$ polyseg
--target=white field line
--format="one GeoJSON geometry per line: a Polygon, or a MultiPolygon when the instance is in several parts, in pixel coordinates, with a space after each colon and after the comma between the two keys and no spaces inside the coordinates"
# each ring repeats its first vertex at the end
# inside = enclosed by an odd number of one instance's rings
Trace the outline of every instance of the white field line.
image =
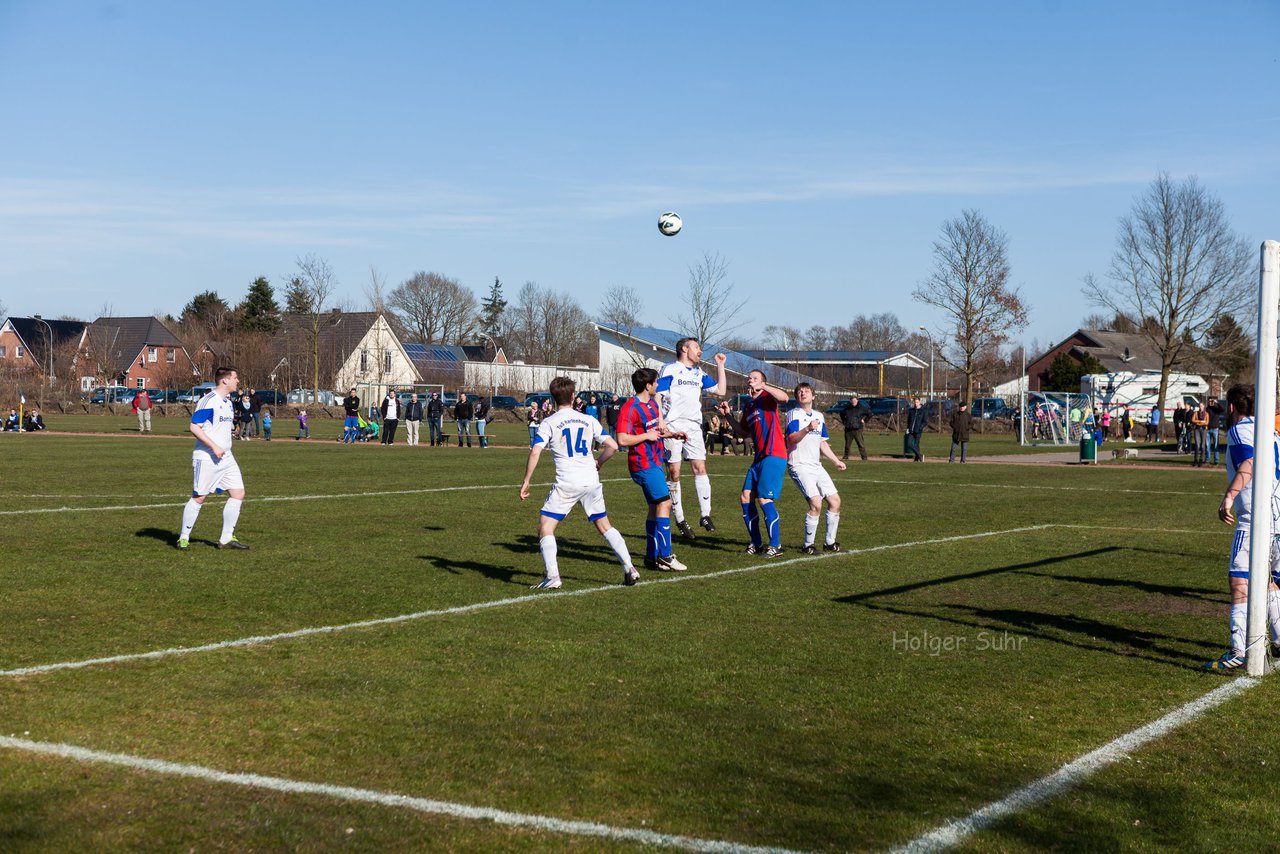
{"type": "Polygon", "coordinates": [[[1130,732],[1063,766],[1055,772],[1015,791],[1004,799],[985,806],[966,817],[947,824],[892,850],[890,854],[932,854],[957,846],[976,833],[1007,817],[1035,806],[1055,796],[1097,772],[1126,758],[1137,749],[1179,728],[1238,694],[1259,684],[1259,680],[1247,677],[1238,677],[1206,694],[1185,704],[1153,722],[1130,732]]]}
{"type": "MultiPolygon", "coordinates": [[[[625,589],[619,586],[607,585],[553,593],[539,593],[342,624],[308,628],[185,647],[178,647],[104,657],[31,666],[0,671],[0,677],[18,677],[57,671],[143,660],[151,660],[203,652],[256,646],[278,641],[397,624],[435,617],[463,614],[494,608],[540,601],[550,601],[625,589]]],[[[660,583],[675,583],[696,580],[714,579],[805,562],[874,553],[883,551],[1035,531],[1055,527],[1050,524],[883,545],[795,558],[700,574],[681,573],[643,581],[637,587],[660,583]]]]}
{"type": "MultiPolygon", "coordinates": [[[[852,477],[838,479],[842,482],[867,483],[882,485],[905,485],[956,488],[995,489],[1082,492],[1127,493],[1133,494],[1152,495],[1151,489],[1123,489],[1100,486],[1081,487],[1040,484],[1008,484],[936,481],[900,481],[852,477]]],[[[1161,489],[1158,494],[1163,495],[1204,496],[1219,494],[1220,490],[1194,491],[1177,491],[1161,489]]]]}
{"type": "Polygon", "coordinates": [[[349,802],[369,803],[458,819],[481,821],[566,835],[602,838],[714,854],[798,854],[787,849],[755,846],[670,834],[644,829],[618,827],[592,822],[568,820],[542,815],[521,813],[381,791],[252,774],[227,772],[192,764],[171,762],[124,754],[97,751],[67,744],[42,742],[10,737],[0,737],[0,747],[87,763],[114,765],[138,771],[291,794],[317,795],[349,802]]]}

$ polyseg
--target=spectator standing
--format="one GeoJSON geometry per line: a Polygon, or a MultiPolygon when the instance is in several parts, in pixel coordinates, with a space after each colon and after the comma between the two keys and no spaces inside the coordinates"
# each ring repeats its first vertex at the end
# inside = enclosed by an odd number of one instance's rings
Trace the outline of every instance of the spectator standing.
{"type": "Polygon", "coordinates": [[[1132,435],[1133,426],[1132,415],[1130,406],[1126,405],[1121,412],[1120,423],[1124,442],[1131,443],[1135,441],[1132,435]]]}
{"type": "Polygon", "coordinates": [[[305,438],[309,439],[309,432],[308,417],[306,411],[302,409],[298,416],[298,434],[295,440],[297,441],[305,438]]]}
{"type": "Polygon", "coordinates": [[[1107,439],[1111,437],[1111,430],[1112,418],[1110,410],[1104,406],[1100,418],[1102,440],[1097,444],[1101,445],[1107,439]]]}
{"type": "Polygon", "coordinates": [[[256,434],[253,431],[253,414],[251,408],[251,402],[248,395],[240,395],[236,405],[236,409],[240,423],[240,439],[248,441],[256,434]]]}
{"type": "Polygon", "coordinates": [[[1161,411],[1158,406],[1153,406],[1150,411],[1149,419],[1146,429],[1146,441],[1159,441],[1159,428],[1161,417],[1161,411]]]}
{"type": "Polygon", "coordinates": [[[261,415],[261,425],[263,440],[270,442],[272,433],[272,417],[269,409],[263,409],[261,415]]]}
{"type": "Polygon", "coordinates": [[[134,397],[132,407],[134,413],[137,417],[139,433],[151,433],[151,418],[152,402],[146,389],[139,389],[134,397]]]}
{"type": "Polygon", "coordinates": [[[531,443],[536,436],[538,427],[542,417],[542,413],[540,408],[536,402],[529,404],[527,410],[526,417],[530,438],[531,443]]]}
{"type": "Polygon", "coordinates": [[[952,434],[952,442],[948,463],[954,463],[957,446],[960,451],[960,462],[964,465],[967,461],[967,445],[970,440],[972,417],[966,402],[962,400],[957,408],[952,414],[949,420],[952,434]]]}
{"type": "Polygon", "coordinates": [[[260,416],[263,406],[263,401],[256,389],[251,388],[249,395],[250,410],[253,423],[253,435],[257,436],[261,434],[261,423],[260,416]]]}
{"type": "Polygon", "coordinates": [[[426,406],[426,412],[429,434],[429,444],[433,447],[444,444],[445,440],[443,436],[443,419],[445,408],[438,392],[433,392],[426,406]]]}
{"type": "Polygon", "coordinates": [[[491,412],[490,405],[484,396],[478,396],[474,408],[474,416],[476,431],[479,447],[483,449],[488,447],[486,433],[487,423],[491,416],[491,412]]]}
{"type": "Polygon", "coordinates": [[[844,433],[844,450],[842,459],[848,460],[851,444],[856,444],[861,458],[865,462],[868,458],[863,437],[866,419],[871,415],[869,406],[861,401],[855,392],[850,399],[850,405],[843,410],[840,415],[844,433]]]}
{"type": "Polygon", "coordinates": [[[1209,422],[1207,430],[1207,441],[1212,460],[1212,465],[1216,467],[1220,460],[1220,431],[1224,425],[1225,409],[1217,398],[1209,397],[1206,409],[1209,416],[1209,422]]]}
{"type": "Polygon", "coordinates": [[[381,444],[392,446],[399,421],[400,410],[399,401],[393,388],[389,388],[379,408],[382,422],[382,429],[381,444]]]}
{"type": "Polygon", "coordinates": [[[927,410],[922,406],[921,398],[917,396],[912,399],[907,415],[907,447],[908,453],[912,454],[915,462],[923,462],[923,457],[920,445],[921,438],[927,424],[927,410]]]}
{"type": "Polygon", "coordinates": [[[359,425],[361,400],[356,393],[356,388],[352,387],[347,397],[343,399],[344,417],[344,428],[342,441],[349,444],[358,441],[360,437],[360,429],[359,425]]]}
{"type": "Polygon", "coordinates": [[[416,393],[413,393],[405,408],[404,419],[406,424],[407,444],[411,446],[417,446],[419,442],[420,428],[424,413],[423,407],[416,393]]]}
{"type": "Polygon", "coordinates": [[[457,423],[458,439],[458,447],[462,447],[464,435],[466,440],[466,447],[471,448],[471,423],[474,418],[474,406],[468,399],[465,393],[460,393],[458,402],[454,409],[454,416],[457,423]]]}
{"type": "Polygon", "coordinates": [[[1191,415],[1191,425],[1193,433],[1193,467],[1202,467],[1207,460],[1208,427],[1210,418],[1205,405],[1201,404],[1191,415]]]}

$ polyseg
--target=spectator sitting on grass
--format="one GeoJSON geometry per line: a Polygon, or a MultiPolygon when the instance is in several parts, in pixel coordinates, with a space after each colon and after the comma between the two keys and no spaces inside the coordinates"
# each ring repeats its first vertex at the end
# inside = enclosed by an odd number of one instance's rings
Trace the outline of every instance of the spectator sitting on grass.
{"type": "Polygon", "coordinates": [[[24,419],[24,430],[31,432],[45,430],[46,428],[39,410],[37,407],[33,407],[26,415],[24,419]]]}
{"type": "Polygon", "coordinates": [[[21,426],[21,422],[18,413],[16,409],[11,409],[9,414],[4,421],[4,431],[9,432],[18,432],[21,426]]]}

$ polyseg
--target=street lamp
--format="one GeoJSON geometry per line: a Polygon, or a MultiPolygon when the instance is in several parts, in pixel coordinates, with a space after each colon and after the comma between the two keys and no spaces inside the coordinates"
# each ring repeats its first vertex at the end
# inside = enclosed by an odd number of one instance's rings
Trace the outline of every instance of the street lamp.
{"type": "MultiPolygon", "coordinates": [[[[46,381],[46,385],[51,386],[53,375],[53,343],[51,325],[38,314],[34,314],[32,318],[45,325],[48,336],[48,371],[46,381]]],[[[43,407],[43,395],[42,395],[41,403],[43,407]]]]}
{"type": "Polygon", "coordinates": [[[924,332],[929,340],[930,346],[929,383],[929,399],[931,403],[934,393],[934,342],[930,334],[925,326],[922,325],[918,327],[920,331],[924,332]]]}

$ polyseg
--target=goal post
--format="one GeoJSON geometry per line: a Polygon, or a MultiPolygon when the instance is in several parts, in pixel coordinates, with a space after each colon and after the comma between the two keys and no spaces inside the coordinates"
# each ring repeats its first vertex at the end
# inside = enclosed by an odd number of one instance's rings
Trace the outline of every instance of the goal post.
{"type": "Polygon", "coordinates": [[[1276,411],[1277,329],[1280,312],[1280,242],[1268,239],[1261,246],[1257,351],[1257,371],[1255,381],[1255,428],[1251,529],[1246,641],[1248,675],[1262,676],[1266,667],[1267,633],[1267,604],[1272,548],[1272,509],[1276,463],[1275,442],[1262,439],[1274,429],[1276,411]]]}

